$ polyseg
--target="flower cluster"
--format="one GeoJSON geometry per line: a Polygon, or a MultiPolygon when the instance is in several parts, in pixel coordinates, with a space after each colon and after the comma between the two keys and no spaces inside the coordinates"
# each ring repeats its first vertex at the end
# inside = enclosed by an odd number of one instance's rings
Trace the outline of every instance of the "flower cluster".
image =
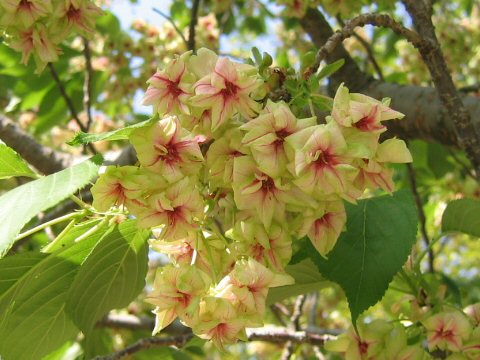
{"type": "Polygon", "coordinates": [[[335,340],[328,342],[325,347],[328,351],[343,353],[346,360],[381,359],[422,360],[431,358],[427,352],[442,351],[448,359],[478,359],[480,355],[480,303],[469,306],[462,311],[452,308],[445,307],[438,314],[428,310],[417,323],[411,323],[406,327],[399,323],[390,323],[384,320],[376,320],[368,324],[360,323],[356,332],[352,327],[335,340]],[[425,348],[422,343],[422,339],[426,339],[425,348]]]}
{"type": "Polygon", "coordinates": [[[57,60],[60,52],[59,44],[71,34],[75,33],[85,36],[93,35],[96,17],[103,12],[90,0],[5,0],[0,3],[0,33],[4,35],[9,46],[22,53],[22,63],[27,64],[32,55],[37,66],[37,71],[42,71],[47,64],[57,60]]]}
{"type": "Polygon", "coordinates": [[[94,207],[101,212],[113,206],[124,207],[137,218],[139,227],[154,229],[155,239],[151,241],[152,248],[169,255],[172,263],[159,269],[148,301],[156,306],[157,324],[155,331],[159,331],[177,317],[202,338],[211,339],[218,347],[244,337],[244,327],[261,326],[269,288],[293,284],[293,279],[284,271],[292,255],[292,239],[308,236],[321,255],[325,257],[334,246],[345,225],[346,217],[343,200],[354,202],[368,189],[381,188],[389,192],[393,190],[392,173],[385,163],[411,162],[411,157],[402,140],[391,139],[379,144],[379,135],[386,130],[383,121],[403,117],[388,107],[388,101],[381,102],[359,94],[352,94],[342,85],[335,96],[333,111],[324,124],[317,124],[316,117],[298,119],[285,102],[265,101],[265,86],[255,67],[220,58],[212,51],[202,48],[195,56],[189,52],[175,58],[149,79],[144,103],[152,105],[159,119],[133,131],[129,138],[137,153],[139,166],[109,167],[93,187],[94,207]]]}

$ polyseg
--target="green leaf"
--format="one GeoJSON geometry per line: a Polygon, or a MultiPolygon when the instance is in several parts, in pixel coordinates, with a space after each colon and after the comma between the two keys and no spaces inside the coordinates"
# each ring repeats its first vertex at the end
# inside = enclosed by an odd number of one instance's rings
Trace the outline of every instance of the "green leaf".
{"type": "Polygon", "coordinates": [[[0,294],[5,293],[10,287],[14,285],[19,278],[20,278],[34,266],[39,262],[44,259],[47,255],[36,252],[24,252],[26,253],[17,254],[13,256],[10,256],[0,261],[0,280],[0,294]]]}
{"type": "Polygon", "coordinates": [[[99,327],[94,329],[88,334],[86,334],[85,338],[82,342],[82,346],[84,351],[84,359],[91,359],[99,355],[106,355],[114,351],[114,346],[113,342],[114,336],[111,329],[103,327],[99,327]]]}
{"type": "Polygon", "coordinates": [[[19,176],[25,176],[34,178],[36,175],[29,167],[25,161],[11,148],[4,144],[0,143],[0,179],[2,179],[19,176]]]}
{"type": "Polygon", "coordinates": [[[261,65],[262,61],[262,57],[260,53],[260,52],[257,47],[252,47],[251,51],[253,55],[255,61],[257,65],[261,65]]]}
{"type": "Polygon", "coordinates": [[[140,293],[144,286],[147,269],[147,250],[146,241],[149,236],[149,231],[138,229],[135,221],[126,221],[114,228],[109,234],[104,237],[84,263],[75,278],[67,297],[67,311],[79,328],[87,334],[94,326],[96,322],[112,309],[125,307],[140,293]]]}
{"type": "Polygon", "coordinates": [[[318,71],[317,74],[318,79],[321,79],[327,77],[331,75],[338,70],[344,65],[345,60],[344,59],[340,59],[328,65],[327,65],[318,71]]]}
{"type": "Polygon", "coordinates": [[[10,285],[7,290],[0,294],[0,340],[0,353],[4,360],[36,360],[56,349],[69,340],[74,338],[79,331],[65,313],[65,302],[68,290],[80,265],[92,250],[98,239],[94,237],[88,237],[83,240],[65,249],[50,255],[19,254],[0,260],[0,279],[4,278],[4,273],[10,272],[10,285]],[[13,270],[11,265],[15,262],[27,268],[13,270]],[[27,261],[36,262],[30,266],[27,261]]]}
{"type": "Polygon", "coordinates": [[[98,172],[98,166],[89,160],[56,173],[25,184],[10,191],[0,197],[0,217],[2,220],[0,224],[0,257],[3,257],[15,241],[15,238],[23,227],[36,215],[40,212],[48,209],[66,198],[73,193],[87,184],[98,172]]]}
{"type": "Polygon", "coordinates": [[[329,286],[329,282],[319,273],[318,269],[311,259],[305,259],[300,262],[286,267],[286,272],[295,279],[295,284],[291,285],[273,288],[268,291],[267,304],[270,305],[274,303],[290,297],[316,291],[329,286]]]}
{"type": "Polygon", "coordinates": [[[401,269],[407,259],[416,238],[417,228],[417,218],[414,200],[408,191],[398,191],[391,196],[387,195],[359,201],[358,205],[346,204],[347,216],[347,231],[341,235],[334,249],[327,255],[328,259],[322,258],[308,240],[300,247],[304,258],[310,257],[324,276],[328,279],[339,284],[347,295],[353,325],[361,313],[379,301],[383,296],[395,274],[401,269]]]}
{"type": "Polygon", "coordinates": [[[442,216],[442,232],[460,232],[478,237],[480,237],[480,201],[472,199],[460,199],[449,202],[442,216]]]}
{"type": "Polygon", "coordinates": [[[119,129],[108,132],[96,134],[92,134],[81,132],[77,133],[74,138],[66,143],[72,146],[76,146],[83,145],[93,142],[104,140],[112,141],[115,140],[123,140],[128,139],[129,135],[136,129],[144,127],[150,125],[152,122],[157,120],[155,117],[154,118],[119,129]]]}

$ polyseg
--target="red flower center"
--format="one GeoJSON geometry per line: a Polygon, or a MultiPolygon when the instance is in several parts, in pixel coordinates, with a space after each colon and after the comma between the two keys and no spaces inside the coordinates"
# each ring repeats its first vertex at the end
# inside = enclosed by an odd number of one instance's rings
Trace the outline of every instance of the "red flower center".
{"type": "Polygon", "coordinates": [[[367,354],[368,349],[368,345],[369,346],[367,342],[359,341],[358,342],[358,347],[360,354],[364,355],[367,354]]]}
{"type": "Polygon", "coordinates": [[[68,19],[74,22],[79,22],[81,18],[81,13],[80,9],[76,9],[75,7],[71,6],[70,7],[67,12],[66,15],[68,19]]]}
{"type": "Polygon", "coordinates": [[[183,92],[178,86],[178,82],[169,81],[168,85],[167,86],[168,92],[176,98],[180,95],[184,93],[183,92]]]}
{"type": "Polygon", "coordinates": [[[239,88],[235,84],[231,83],[233,82],[225,81],[225,88],[221,90],[221,93],[224,98],[228,98],[233,97],[235,96],[239,88]]]}
{"type": "Polygon", "coordinates": [[[283,130],[276,131],[275,136],[276,134],[277,139],[274,141],[274,145],[277,146],[283,146],[284,140],[287,136],[292,135],[285,129],[281,129],[283,130]]]}
{"type": "Polygon", "coordinates": [[[274,190],[275,188],[275,184],[272,178],[268,177],[264,180],[262,180],[262,189],[266,192],[270,192],[274,190]]]}
{"type": "Polygon", "coordinates": [[[316,157],[315,163],[318,167],[322,168],[327,167],[331,167],[337,164],[338,164],[338,162],[335,155],[331,153],[328,149],[324,150],[325,151],[320,150],[315,153],[314,158],[316,157]]]}
{"type": "Polygon", "coordinates": [[[27,11],[31,11],[33,6],[33,4],[28,0],[21,0],[18,6],[19,10],[27,11]]]}
{"type": "Polygon", "coordinates": [[[162,160],[168,163],[172,163],[176,162],[180,160],[180,156],[178,150],[174,144],[169,144],[165,145],[161,144],[154,144],[155,149],[159,154],[158,158],[162,158],[162,160]]]}

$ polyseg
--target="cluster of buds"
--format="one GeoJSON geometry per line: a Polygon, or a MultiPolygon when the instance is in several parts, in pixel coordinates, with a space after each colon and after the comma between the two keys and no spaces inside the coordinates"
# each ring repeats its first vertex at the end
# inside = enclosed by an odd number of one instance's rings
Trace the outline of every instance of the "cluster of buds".
{"type": "Polygon", "coordinates": [[[383,320],[376,320],[368,324],[360,323],[356,331],[352,328],[334,340],[327,343],[325,347],[328,351],[343,353],[346,360],[383,359],[421,360],[432,358],[429,353],[441,351],[447,359],[478,359],[480,355],[480,303],[469,306],[462,311],[457,309],[445,307],[442,311],[434,314],[430,311],[424,314],[423,319],[417,322],[410,322],[408,328],[399,323],[394,324],[383,320]]]}
{"type": "Polygon", "coordinates": [[[47,64],[57,60],[60,52],[59,44],[73,33],[88,37],[94,34],[95,20],[102,12],[91,0],[5,0],[0,2],[0,32],[5,38],[10,47],[22,53],[22,63],[26,64],[33,55],[38,71],[42,71],[47,64]]]}
{"type": "Polygon", "coordinates": [[[345,225],[346,217],[343,200],[354,202],[368,189],[381,188],[389,192],[393,190],[392,173],[384,164],[410,162],[410,154],[401,140],[391,139],[379,144],[379,135],[386,130],[381,121],[399,118],[403,115],[390,109],[387,101],[381,102],[359,94],[350,94],[347,88],[340,86],[334,100],[334,109],[324,124],[317,124],[316,117],[298,119],[286,103],[265,100],[265,85],[254,66],[236,63],[226,58],[220,58],[212,51],[202,48],[194,55],[189,52],[175,58],[149,79],[144,103],[152,106],[159,119],[133,131],[129,138],[137,153],[139,166],[109,167],[92,188],[94,199],[93,206],[100,211],[107,211],[113,206],[128,209],[142,228],[153,228],[152,248],[169,255],[172,263],[159,270],[148,301],[156,306],[157,324],[155,331],[159,331],[177,317],[201,337],[210,339],[220,347],[237,339],[243,339],[245,327],[261,326],[269,288],[291,284],[294,280],[284,271],[292,256],[292,239],[308,236],[321,255],[325,257],[334,246],[345,225]]]}

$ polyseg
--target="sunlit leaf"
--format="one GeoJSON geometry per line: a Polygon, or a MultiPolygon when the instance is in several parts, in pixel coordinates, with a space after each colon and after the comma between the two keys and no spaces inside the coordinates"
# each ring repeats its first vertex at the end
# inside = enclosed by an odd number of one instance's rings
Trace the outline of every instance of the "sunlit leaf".
{"type": "Polygon", "coordinates": [[[14,242],[15,238],[23,227],[36,215],[40,212],[48,209],[60,202],[79,189],[85,186],[98,172],[98,165],[89,160],[56,173],[25,184],[10,191],[0,197],[0,217],[2,220],[0,224],[0,257],[4,256],[14,242]]]}
{"type": "Polygon", "coordinates": [[[0,179],[3,179],[11,177],[21,176],[32,177],[33,179],[37,175],[32,171],[24,160],[14,150],[2,143],[0,143],[0,179]]]}
{"type": "Polygon", "coordinates": [[[135,221],[126,221],[117,226],[101,240],[82,266],[75,278],[68,294],[66,310],[79,328],[87,334],[93,328],[96,322],[112,309],[125,307],[133,300],[144,287],[147,268],[147,250],[146,241],[150,232],[146,230],[138,230],[135,221]]]}

